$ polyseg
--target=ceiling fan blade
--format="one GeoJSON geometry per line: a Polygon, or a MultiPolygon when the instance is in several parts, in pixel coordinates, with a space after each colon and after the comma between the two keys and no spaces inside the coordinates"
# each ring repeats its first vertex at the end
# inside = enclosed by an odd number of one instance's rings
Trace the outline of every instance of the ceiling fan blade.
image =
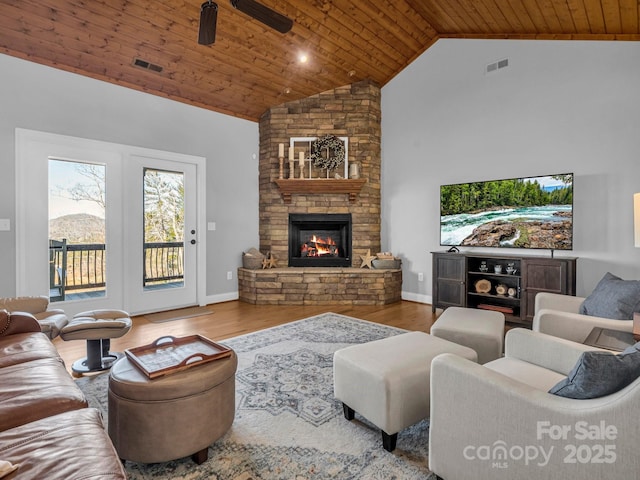
{"type": "Polygon", "coordinates": [[[248,15],[281,33],[286,33],[290,31],[293,25],[293,20],[253,0],[231,0],[231,5],[238,10],[248,15]]]}
{"type": "Polygon", "coordinates": [[[202,45],[212,45],[215,41],[217,17],[217,12],[218,8],[217,4],[209,0],[207,2],[203,3],[201,7],[199,29],[198,43],[202,45]]]}

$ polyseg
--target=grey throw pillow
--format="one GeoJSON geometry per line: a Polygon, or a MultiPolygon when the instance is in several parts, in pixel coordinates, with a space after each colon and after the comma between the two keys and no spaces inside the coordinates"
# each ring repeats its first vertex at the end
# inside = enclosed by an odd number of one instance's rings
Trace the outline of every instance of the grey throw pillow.
{"type": "Polygon", "coordinates": [[[579,399],[587,399],[605,396],[616,392],[630,384],[640,376],[640,341],[617,355],[609,352],[597,351],[590,351],[584,352],[566,379],[562,380],[549,390],[549,393],[568,398],[579,399]]]}
{"type": "Polygon", "coordinates": [[[640,281],[636,280],[624,280],[608,272],[597,285],[593,292],[584,300],[579,309],[579,313],[587,315],[607,318],[611,319],[628,320],[632,320],[634,311],[640,311],[640,281]]]}

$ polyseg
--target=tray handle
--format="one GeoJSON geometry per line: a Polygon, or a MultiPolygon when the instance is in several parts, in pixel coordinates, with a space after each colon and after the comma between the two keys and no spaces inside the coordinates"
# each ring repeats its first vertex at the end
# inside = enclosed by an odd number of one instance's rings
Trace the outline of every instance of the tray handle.
{"type": "Polygon", "coordinates": [[[182,362],[180,362],[179,366],[186,366],[192,363],[193,363],[204,360],[206,358],[202,355],[204,354],[195,353],[190,356],[185,358],[182,362]]]}
{"type": "Polygon", "coordinates": [[[175,343],[176,337],[172,336],[164,336],[155,340],[152,344],[153,347],[157,347],[161,345],[167,344],[171,344],[175,343]]]}

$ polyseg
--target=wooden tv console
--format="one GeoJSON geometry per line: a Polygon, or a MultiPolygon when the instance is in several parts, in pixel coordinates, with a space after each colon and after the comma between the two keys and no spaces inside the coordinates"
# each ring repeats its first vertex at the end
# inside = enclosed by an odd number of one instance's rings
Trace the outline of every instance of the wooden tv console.
{"type": "Polygon", "coordinates": [[[540,292],[550,292],[575,296],[576,286],[576,257],[555,257],[503,255],[461,252],[432,252],[433,270],[432,297],[432,311],[451,306],[488,309],[504,312],[508,322],[530,325],[535,312],[535,295],[540,292]]]}

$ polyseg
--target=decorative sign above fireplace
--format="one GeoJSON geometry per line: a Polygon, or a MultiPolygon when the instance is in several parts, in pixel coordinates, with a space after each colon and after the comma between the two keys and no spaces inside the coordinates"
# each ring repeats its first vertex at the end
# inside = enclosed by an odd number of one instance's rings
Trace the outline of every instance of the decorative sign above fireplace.
{"type": "Polygon", "coordinates": [[[294,267],[351,267],[351,214],[289,214],[289,266],[294,267]]]}

